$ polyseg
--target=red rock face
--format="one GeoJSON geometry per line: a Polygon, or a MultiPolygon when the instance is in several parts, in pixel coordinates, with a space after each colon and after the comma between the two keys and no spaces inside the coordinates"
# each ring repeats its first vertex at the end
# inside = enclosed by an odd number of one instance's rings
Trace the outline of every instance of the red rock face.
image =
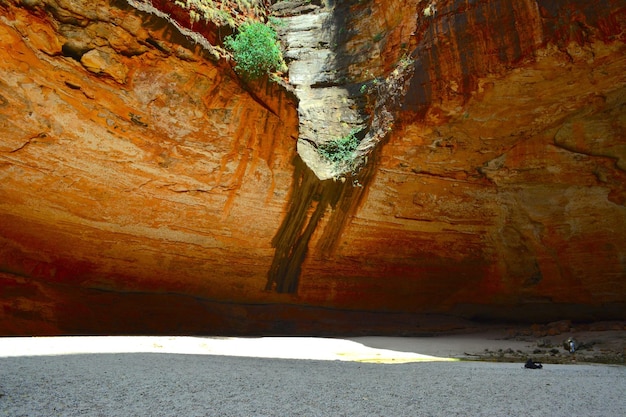
{"type": "Polygon", "coordinates": [[[441,0],[433,3],[437,12],[426,15],[424,2],[359,2],[349,8],[347,49],[356,52],[348,74],[356,82],[391,71],[402,58],[414,61],[415,71],[396,122],[385,143],[370,158],[359,187],[331,182],[317,183],[296,156],[297,104],[289,92],[270,82],[246,87],[225,63],[179,35],[171,23],[118,2],[81,6],[79,2],[51,2],[51,7],[24,8],[11,1],[0,2],[0,45],[0,90],[0,334],[103,333],[294,333],[417,332],[448,325],[418,317],[440,313],[464,317],[532,321],[625,318],[626,292],[626,112],[626,9],[621,3],[488,1],[471,3],[441,0]],[[277,292],[282,283],[296,292],[277,292]]]}

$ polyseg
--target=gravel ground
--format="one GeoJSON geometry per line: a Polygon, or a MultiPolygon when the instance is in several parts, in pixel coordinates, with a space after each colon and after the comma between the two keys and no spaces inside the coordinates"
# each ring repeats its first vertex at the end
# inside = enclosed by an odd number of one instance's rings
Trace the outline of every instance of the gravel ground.
{"type": "Polygon", "coordinates": [[[605,365],[546,365],[540,370],[526,370],[521,363],[456,362],[430,362],[399,364],[379,364],[333,361],[280,359],[161,353],[97,354],[0,357],[0,416],[314,416],[626,416],[626,367],[605,365]]]}

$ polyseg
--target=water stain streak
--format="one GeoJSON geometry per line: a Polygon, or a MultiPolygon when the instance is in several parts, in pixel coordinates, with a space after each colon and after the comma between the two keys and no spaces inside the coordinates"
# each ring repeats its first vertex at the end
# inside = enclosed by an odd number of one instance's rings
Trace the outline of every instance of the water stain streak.
{"type": "Polygon", "coordinates": [[[377,157],[372,155],[370,161],[352,181],[349,179],[344,182],[330,180],[320,181],[297,154],[294,161],[294,177],[287,214],[272,241],[275,253],[268,275],[266,290],[281,293],[297,293],[302,265],[308,253],[310,240],[327,211],[331,210],[330,216],[316,248],[316,253],[325,258],[331,257],[343,231],[358,209],[374,176],[377,157]]]}

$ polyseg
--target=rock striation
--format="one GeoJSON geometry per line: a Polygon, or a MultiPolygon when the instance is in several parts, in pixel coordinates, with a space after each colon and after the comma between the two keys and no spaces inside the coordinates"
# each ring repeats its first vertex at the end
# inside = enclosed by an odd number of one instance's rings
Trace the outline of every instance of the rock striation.
{"type": "MultiPolygon", "coordinates": [[[[0,334],[157,333],[417,333],[462,326],[461,318],[521,321],[626,319],[626,7],[620,2],[486,0],[277,2],[270,10],[286,24],[279,28],[290,70],[285,81],[245,83],[234,72],[220,41],[234,30],[230,23],[193,21],[185,8],[172,2],[52,0],[0,0],[0,257],[0,334]],[[312,149],[326,141],[363,126],[355,173],[328,170],[312,149]],[[320,180],[340,176],[347,181],[320,180]]],[[[233,14],[235,23],[257,12],[242,9],[233,14]]],[[[263,5],[256,18],[265,19],[269,5],[263,5]]]]}
{"type": "Polygon", "coordinates": [[[284,55],[289,65],[289,81],[293,86],[298,99],[299,133],[297,151],[301,158],[321,181],[339,177],[343,172],[341,168],[325,160],[318,151],[319,147],[328,142],[365,129],[365,117],[358,104],[358,94],[348,88],[347,69],[347,58],[339,49],[341,38],[345,36],[345,29],[338,8],[318,2],[310,2],[304,11],[302,3],[279,2],[274,5],[275,13],[280,17],[278,27],[285,51],[284,55]]]}
{"type": "Polygon", "coordinates": [[[371,150],[384,139],[391,129],[399,102],[405,94],[411,74],[409,70],[411,60],[407,56],[399,62],[393,72],[384,76],[375,75],[366,69],[365,73],[368,78],[365,82],[351,74],[349,66],[355,62],[354,50],[345,47],[350,36],[350,16],[352,11],[349,3],[335,2],[279,2],[273,5],[273,11],[277,17],[279,33],[284,43],[285,57],[289,63],[289,83],[295,87],[295,93],[298,98],[299,124],[298,154],[321,181],[331,179],[345,181],[346,177],[353,177],[355,181],[371,150]],[[349,136],[354,134],[360,142],[353,156],[343,161],[329,161],[321,155],[319,148],[330,142],[349,136]]]}

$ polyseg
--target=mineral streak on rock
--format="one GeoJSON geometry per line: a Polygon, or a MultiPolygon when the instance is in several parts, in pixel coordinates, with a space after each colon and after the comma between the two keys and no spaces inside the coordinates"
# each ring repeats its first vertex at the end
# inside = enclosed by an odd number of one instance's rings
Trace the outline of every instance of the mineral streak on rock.
{"type": "Polygon", "coordinates": [[[315,102],[317,92],[337,92],[321,120],[306,125],[306,116],[319,114],[277,83],[243,84],[219,47],[229,25],[193,24],[178,9],[166,16],[143,1],[0,0],[0,334],[105,333],[417,333],[456,326],[450,321],[432,321],[433,315],[537,322],[626,318],[626,119],[626,9],[622,2],[555,1],[367,0],[330,3],[302,2],[283,18],[303,21],[325,12],[336,43],[310,48],[335,54],[324,65],[339,72],[301,89],[315,102]],[[320,180],[296,155],[298,137],[314,141],[362,126],[371,128],[384,109],[392,116],[380,120],[383,136],[373,142],[356,184],[320,180]],[[325,123],[334,110],[346,122],[325,123]]]}
{"type": "Polygon", "coordinates": [[[279,293],[297,293],[302,264],[307,255],[311,238],[321,224],[323,218],[328,212],[330,217],[324,226],[319,228],[323,230],[315,252],[323,259],[331,257],[345,228],[358,209],[367,188],[373,178],[375,163],[370,164],[360,173],[359,178],[362,183],[356,184],[344,181],[321,181],[302,161],[300,157],[294,159],[295,173],[287,212],[279,229],[272,241],[272,246],[276,248],[273,262],[268,274],[266,290],[273,290],[279,293]]]}
{"type": "Polygon", "coordinates": [[[271,238],[277,229],[291,179],[291,163],[297,131],[296,107],[292,95],[276,85],[264,83],[244,87],[225,62],[216,62],[198,45],[181,34],[170,20],[134,9],[123,3],[98,2],[71,2],[43,2],[34,9],[21,8],[17,2],[0,2],[0,39],[3,57],[0,63],[1,126],[0,157],[0,266],[5,284],[18,289],[1,298],[5,317],[25,317],[9,324],[2,320],[2,333],[65,331],[71,327],[86,329],[81,323],[69,324],[68,320],[91,321],[76,303],[85,289],[97,289],[112,303],[130,293],[182,293],[223,300],[236,299],[261,291],[272,257],[271,238]],[[62,48],[76,31],[89,51],[104,51],[127,69],[124,84],[105,71],[95,72],[62,48]],[[140,46],[135,54],[125,53],[133,42],[140,46]],[[69,298],[60,297],[57,288],[65,288],[69,298]]]}
{"type": "Polygon", "coordinates": [[[286,216],[272,243],[276,250],[273,263],[268,273],[266,289],[296,294],[302,266],[308,252],[309,242],[327,211],[331,216],[317,245],[321,258],[328,258],[335,248],[345,226],[356,213],[361,200],[374,175],[376,158],[372,152],[390,130],[408,83],[410,67],[407,59],[385,79],[367,80],[374,84],[369,86],[351,78],[349,70],[353,52],[345,48],[350,37],[350,3],[318,2],[279,2],[274,5],[275,14],[281,17],[278,24],[285,49],[285,57],[289,63],[289,82],[295,86],[295,93],[298,98],[299,132],[297,147],[296,172],[286,216]],[[329,162],[322,157],[318,149],[329,141],[335,140],[357,131],[362,131],[359,145],[351,159],[340,164],[329,162]],[[364,103],[364,92],[369,89],[374,97],[372,114],[369,118],[364,103]]]}

